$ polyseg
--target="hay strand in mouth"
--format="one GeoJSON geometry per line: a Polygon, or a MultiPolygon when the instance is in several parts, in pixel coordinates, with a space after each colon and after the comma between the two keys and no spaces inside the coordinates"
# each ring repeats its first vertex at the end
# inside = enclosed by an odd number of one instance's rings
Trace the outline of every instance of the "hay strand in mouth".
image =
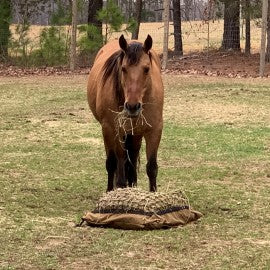
{"type": "Polygon", "coordinates": [[[142,126],[146,125],[152,128],[151,124],[149,123],[143,113],[143,108],[140,112],[138,116],[136,121],[135,126],[134,126],[132,118],[127,116],[127,113],[123,110],[119,112],[115,111],[110,109],[110,111],[116,114],[115,121],[115,125],[116,135],[121,143],[125,143],[121,140],[120,135],[120,130],[123,130],[125,135],[125,136],[130,133],[133,135],[134,135],[134,130],[140,126],[142,126]],[[128,129],[126,125],[129,120],[131,128],[128,129]]]}

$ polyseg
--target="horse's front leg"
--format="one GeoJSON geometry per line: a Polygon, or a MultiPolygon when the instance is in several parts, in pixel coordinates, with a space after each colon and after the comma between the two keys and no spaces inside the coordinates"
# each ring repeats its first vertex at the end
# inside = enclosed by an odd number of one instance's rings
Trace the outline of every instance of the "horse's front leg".
{"type": "Polygon", "coordinates": [[[157,177],[158,172],[157,155],[159,145],[162,131],[160,130],[158,131],[150,132],[145,135],[146,147],[146,153],[147,161],[146,170],[149,180],[149,188],[151,192],[153,192],[157,191],[156,179],[157,177]]]}
{"type": "Polygon", "coordinates": [[[107,191],[108,192],[113,190],[114,186],[114,179],[115,173],[117,166],[117,160],[115,154],[113,150],[109,150],[107,154],[106,164],[106,168],[108,176],[107,191]]]}
{"type": "Polygon", "coordinates": [[[112,191],[114,188],[114,181],[115,175],[117,168],[117,159],[114,147],[115,143],[114,138],[115,135],[112,132],[112,128],[109,126],[103,123],[102,128],[103,136],[107,159],[106,157],[106,168],[108,177],[107,188],[107,192],[112,191]]]}
{"type": "Polygon", "coordinates": [[[133,187],[137,186],[137,164],[140,150],[142,142],[142,136],[136,136],[128,135],[126,138],[125,143],[125,147],[127,155],[127,158],[125,163],[125,167],[126,179],[127,177],[129,187],[133,187]]]}
{"type": "Polygon", "coordinates": [[[117,188],[123,188],[127,187],[127,182],[125,172],[126,152],[125,154],[125,152],[122,147],[124,146],[119,146],[117,150],[116,148],[117,166],[117,171],[116,175],[117,179],[116,180],[116,184],[117,188]]]}

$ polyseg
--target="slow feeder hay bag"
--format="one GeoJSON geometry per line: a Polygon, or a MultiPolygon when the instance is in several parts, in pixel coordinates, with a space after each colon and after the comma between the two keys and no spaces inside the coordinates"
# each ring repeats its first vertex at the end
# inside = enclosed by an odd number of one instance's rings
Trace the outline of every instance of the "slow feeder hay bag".
{"type": "Polygon", "coordinates": [[[122,189],[119,189],[106,193],[101,197],[96,205],[95,209],[91,212],[86,213],[81,222],[87,222],[88,225],[93,226],[111,227],[113,228],[126,229],[141,230],[143,229],[148,230],[165,228],[176,227],[180,225],[184,225],[200,218],[202,214],[191,209],[187,199],[182,192],[163,193],[159,192],[152,193],[136,188],[126,188],[122,189]]]}

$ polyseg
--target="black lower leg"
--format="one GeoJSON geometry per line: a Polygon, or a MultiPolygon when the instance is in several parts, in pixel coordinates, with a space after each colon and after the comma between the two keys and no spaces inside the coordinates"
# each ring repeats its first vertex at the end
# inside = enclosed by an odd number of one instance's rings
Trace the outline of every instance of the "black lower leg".
{"type": "Polygon", "coordinates": [[[108,182],[107,191],[109,191],[113,190],[114,186],[114,179],[115,173],[117,166],[117,160],[114,152],[112,151],[110,151],[106,161],[106,167],[108,175],[108,182]]]}
{"type": "Polygon", "coordinates": [[[137,185],[137,163],[142,140],[142,137],[140,136],[127,135],[125,139],[125,147],[127,155],[127,158],[125,163],[126,179],[127,177],[129,187],[133,187],[137,185]]]}
{"type": "Polygon", "coordinates": [[[125,188],[127,185],[127,181],[125,175],[125,157],[124,155],[122,156],[117,158],[117,174],[116,172],[117,179],[117,183],[116,181],[117,188],[125,188]]]}
{"type": "Polygon", "coordinates": [[[136,163],[137,161],[134,162],[126,161],[125,167],[126,175],[128,181],[128,185],[129,187],[133,187],[137,185],[137,178],[136,163]]]}
{"type": "Polygon", "coordinates": [[[158,170],[158,168],[156,156],[152,156],[148,161],[146,167],[147,173],[149,180],[149,188],[151,192],[155,192],[157,189],[156,185],[156,181],[158,170]]]}

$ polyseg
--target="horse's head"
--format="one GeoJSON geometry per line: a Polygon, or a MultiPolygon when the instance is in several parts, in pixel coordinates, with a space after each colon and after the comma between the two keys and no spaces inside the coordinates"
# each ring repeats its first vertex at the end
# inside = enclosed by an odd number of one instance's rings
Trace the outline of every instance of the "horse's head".
{"type": "Polygon", "coordinates": [[[129,117],[137,117],[140,113],[142,109],[143,101],[146,91],[150,88],[151,84],[151,80],[150,76],[151,72],[151,57],[150,50],[152,46],[152,39],[150,35],[148,35],[144,43],[134,42],[128,44],[123,35],[119,39],[119,43],[120,47],[124,53],[124,56],[121,65],[121,82],[124,93],[124,109],[129,117]]]}

